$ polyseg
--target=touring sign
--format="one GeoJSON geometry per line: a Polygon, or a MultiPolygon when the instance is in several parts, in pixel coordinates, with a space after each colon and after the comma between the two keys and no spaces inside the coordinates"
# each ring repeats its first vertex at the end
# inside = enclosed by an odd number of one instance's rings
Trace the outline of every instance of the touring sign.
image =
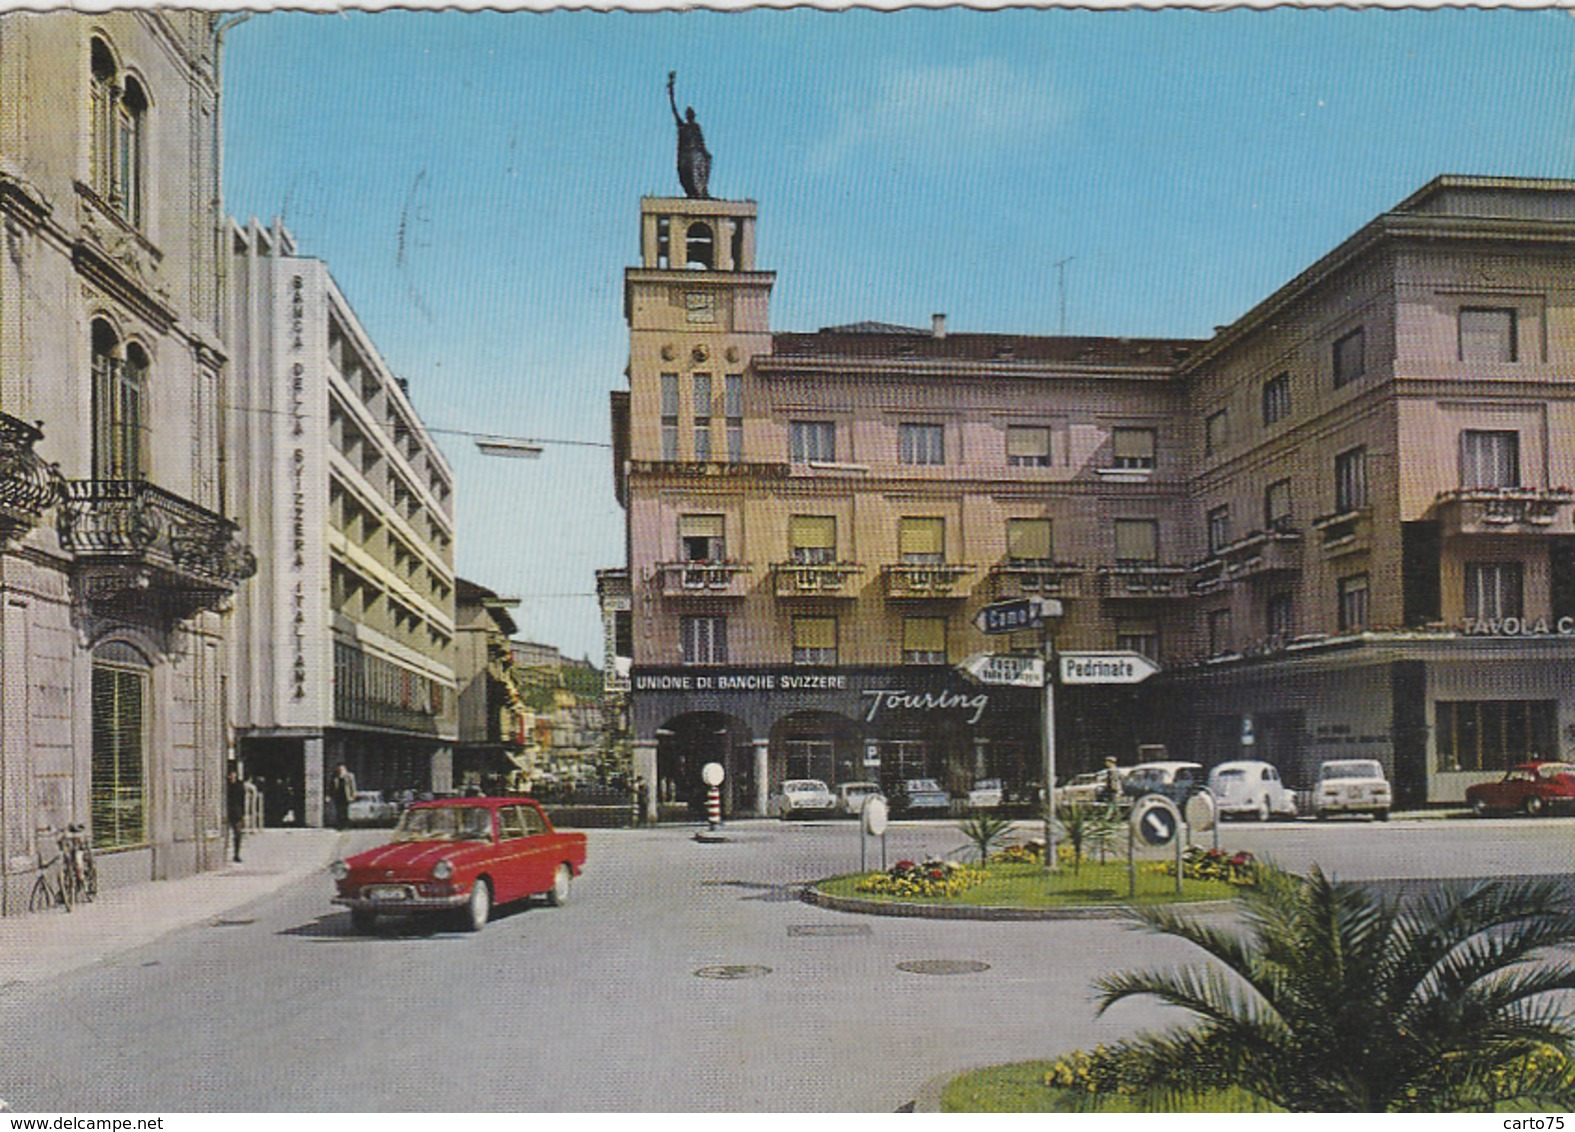
{"type": "Polygon", "coordinates": [[[1058,654],[1061,683],[1069,685],[1112,684],[1138,684],[1160,671],[1159,667],[1140,653],[1128,651],[1104,651],[1100,652],[1063,652],[1058,654]]]}

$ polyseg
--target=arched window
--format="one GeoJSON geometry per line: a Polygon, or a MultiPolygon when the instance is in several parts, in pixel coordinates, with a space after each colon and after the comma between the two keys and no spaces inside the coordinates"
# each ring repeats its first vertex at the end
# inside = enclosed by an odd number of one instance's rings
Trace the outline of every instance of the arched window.
{"type": "Polygon", "coordinates": [[[686,265],[692,269],[711,269],[715,262],[714,235],[709,225],[697,222],[690,225],[686,232],[686,265]]]}
{"type": "Polygon", "coordinates": [[[140,226],[144,221],[146,202],[148,95],[136,78],[123,76],[110,49],[102,39],[93,38],[91,48],[91,94],[92,100],[91,175],[93,188],[106,203],[131,224],[140,226]]]}
{"type": "Polygon", "coordinates": [[[146,841],[148,824],[146,782],[147,712],[149,673],[147,660],[133,648],[121,642],[107,642],[95,651],[92,666],[92,717],[90,807],[93,845],[100,849],[134,847],[146,841]]]}
{"type": "Polygon", "coordinates": [[[133,480],[146,476],[146,389],[149,366],[146,353],[136,343],[122,349],[114,329],[104,320],[94,320],[92,335],[94,454],[93,477],[98,480],[133,480]]]}

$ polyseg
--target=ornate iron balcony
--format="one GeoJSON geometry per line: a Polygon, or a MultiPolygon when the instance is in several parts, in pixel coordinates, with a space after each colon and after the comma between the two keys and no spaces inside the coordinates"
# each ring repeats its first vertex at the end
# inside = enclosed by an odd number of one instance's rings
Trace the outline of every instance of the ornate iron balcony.
{"type": "Polygon", "coordinates": [[[91,599],[98,601],[140,591],[173,609],[178,619],[216,606],[256,571],[255,556],[238,538],[238,525],[166,490],[143,481],[121,480],[66,481],[56,524],[61,543],[91,575],[91,599]]]}
{"type": "Polygon", "coordinates": [[[1050,560],[1008,559],[991,567],[989,573],[995,599],[1006,599],[1038,595],[1062,598],[1075,598],[1080,596],[1080,579],[1085,570],[1081,564],[1060,562],[1050,560]]]}
{"type": "Polygon", "coordinates": [[[46,463],[33,451],[33,446],[43,435],[41,429],[0,412],[0,538],[19,538],[37,525],[41,516],[58,498],[58,473],[54,466],[46,463]]]}
{"type": "Polygon", "coordinates": [[[959,598],[966,595],[956,592],[959,581],[973,569],[972,565],[939,563],[933,564],[904,564],[887,564],[881,569],[886,578],[888,598],[959,598]]]}
{"type": "Polygon", "coordinates": [[[774,591],[777,598],[804,597],[852,597],[849,581],[862,571],[860,564],[849,562],[803,563],[790,561],[773,563],[774,591]]]}
{"type": "Polygon", "coordinates": [[[1102,566],[1096,571],[1100,597],[1108,600],[1127,599],[1170,599],[1187,597],[1189,571],[1186,567],[1151,564],[1118,564],[1111,566],[1102,566]]]}
{"type": "Polygon", "coordinates": [[[709,562],[684,561],[656,563],[659,591],[664,598],[708,597],[713,598],[741,598],[745,596],[745,583],[750,566],[741,562],[729,560],[709,562]]]}

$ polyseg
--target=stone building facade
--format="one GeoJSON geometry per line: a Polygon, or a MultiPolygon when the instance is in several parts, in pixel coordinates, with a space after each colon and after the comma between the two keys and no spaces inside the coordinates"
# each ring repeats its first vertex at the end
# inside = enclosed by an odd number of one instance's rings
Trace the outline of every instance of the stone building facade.
{"type": "Polygon", "coordinates": [[[1382,760],[1403,803],[1446,802],[1523,756],[1556,756],[1575,741],[1575,706],[1559,659],[1575,642],[1575,574],[1570,557],[1572,493],[1570,256],[1575,246],[1575,184],[1496,178],[1441,178],[1383,215],[1240,319],[1203,341],[992,335],[859,323],[802,334],[770,331],[772,275],[754,263],[754,202],[651,198],[641,201],[642,262],[626,272],[630,388],[612,400],[617,486],[628,520],[631,689],[636,773],[653,785],[648,804],[694,793],[705,761],[727,766],[726,807],[760,813],[784,777],[873,778],[891,789],[910,776],[934,777],[958,794],[977,776],[1025,786],[1040,776],[1038,698],[1031,690],[970,684],[955,667],[970,654],[1042,648],[1038,633],[985,636],[975,622],[983,605],[1024,595],[1054,598],[1063,610],[1045,636],[1059,650],[1134,650],[1166,670],[1139,688],[1067,687],[1057,698],[1063,773],[1158,748],[1208,764],[1256,752],[1304,784],[1322,758],[1355,753],[1382,760]]]}
{"type": "Polygon", "coordinates": [[[79,822],[90,829],[104,881],[175,877],[218,865],[222,857],[227,609],[256,566],[232,515],[221,408],[227,396],[221,280],[218,57],[221,21],[215,14],[147,9],[97,13],[10,13],[0,16],[0,463],[0,509],[6,534],[0,564],[0,913],[19,910],[41,854],[53,851],[48,829],[79,822]]]}
{"type": "Polygon", "coordinates": [[[322,822],[327,780],[341,762],[353,772],[361,789],[441,791],[451,790],[458,717],[454,668],[455,606],[453,479],[446,461],[422,425],[399,378],[391,373],[323,262],[299,255],[288,231],[253,224],[230,226],[234,398],[229,424],[234,504],[254,538],[261,568],[233,614],[235,641],[231,713],[247,775],[266,779],[267,821],[322,822]]]}

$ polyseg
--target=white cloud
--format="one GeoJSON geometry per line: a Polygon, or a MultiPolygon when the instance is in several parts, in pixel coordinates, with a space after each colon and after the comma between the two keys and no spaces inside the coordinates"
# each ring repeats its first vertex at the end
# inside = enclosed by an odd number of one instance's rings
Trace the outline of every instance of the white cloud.
{"type": "Polygon", "coordinates": [[[848,103],[841,108],[841,119],[831,136],[812,153],[812,166],[824,169],[855,153],[866,163],[886,149],[906,150],[909,158],[927,161],[976,160],[1018,148],[1044,144],[1071,119],[1071,104],[1047,74],[1021,72],[998,60],[984,59],[965,64],[893,69],[882,75],[872,96],[863,104],[848,103]]]}

